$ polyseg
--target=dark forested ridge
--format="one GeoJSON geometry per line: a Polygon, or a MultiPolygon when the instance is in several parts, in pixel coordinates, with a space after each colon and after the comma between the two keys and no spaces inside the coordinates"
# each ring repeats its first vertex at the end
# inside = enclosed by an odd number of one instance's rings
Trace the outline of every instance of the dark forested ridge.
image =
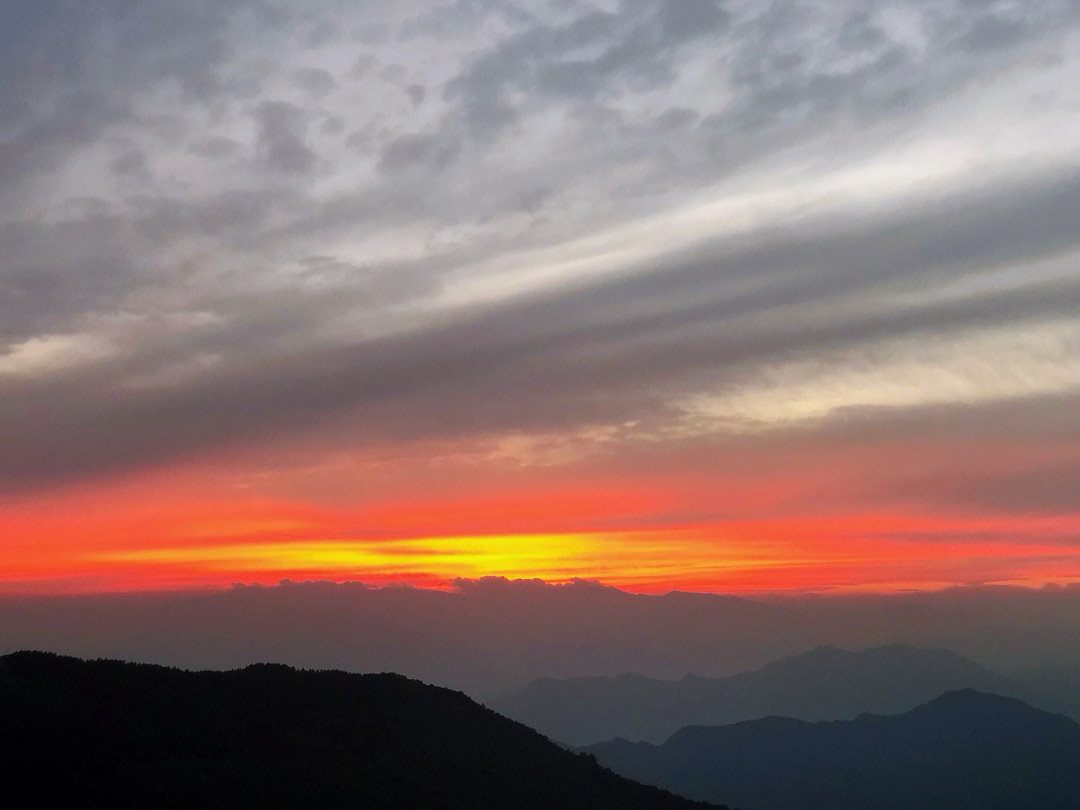
{"type": "Polygon", "coordinates": [[[903,715],[864,715],[854,720],[812,723],[774,716],[720,727],[688,727],[661,745],[616,740],[587,748],[602,764],[628,776],[690,796],[764,810],[911,810],[918,807],[939,810],[1077,810],[1080,806],[1080,726],[1071,719],[1037,710],[1015,699],[966,690],[948,693],[903,715]]]}
{"type": "Polygon", "coordinates": [[[594,808],[655,808],[679,810],[703,806],[620,777],[598,766],[592,757],[563,750],[529,728],[504,718],[457,693],[392,674],[361,675],[332,671],[302,671],[276,665],[258,665],[226,672],[196,672],[111,661],[85,661],[32,651],[0,657],[0,734],[5,742],[4,774],[6,790],[29,789],[41,805],[57,799],[88,801],[109,807],[594,808]]]}

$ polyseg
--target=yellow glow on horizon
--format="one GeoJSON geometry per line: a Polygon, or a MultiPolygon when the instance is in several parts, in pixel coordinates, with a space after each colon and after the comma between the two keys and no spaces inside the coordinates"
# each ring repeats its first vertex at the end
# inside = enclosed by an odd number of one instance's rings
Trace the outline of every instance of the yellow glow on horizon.
{"type": "MultiPolygon", "coordinates": [[[[227,489],[220,479],[174,473],[116,484],[82,485],[67,492],[8,500],[0,511],[0,593],[80,593],[227,587],[236,583],[270,585],[285,579],[408,583],[425,587],[451,587],[454,581],[492,576],[563,583],[582,578],[642,593],[681,590],[741,593],[812,591],[893,591],[987,582],[1040,583],[1080,581],[1080,549],[1076,543],[1080,512],[970,514],[892,509],[755,516],[756,500],[743,517],[695,521],[693,505],[713,496],[713,487],[670,489],[637,484],[614,490],[582,486],[471,497],[468,492],[434,499],[398,497],[344,506],[227,489]],[[685,514],[687,520],[653,518],[685,514]]],[[[780,486],[763,501],[788,495],[780,486]]]]}
{"type": "Polygon", "coordinates": [[[749,555],[708,543],[688,545],[680,533],[643,533],[635,538],[634,533],[568,533],[404,538],[373,540],[309,540],[262,543],[250,542],[117,549],[94,554],[90,560],[97,564],[128,566],[171,566],[205,574],[252,571],[335,572],[338,576],[407,575],[419,571],[445,579],[497,576],[565,581],[575,578],[638,580],[672,576],[689,569],[706,570],[749,568],[778,563],[769,556],[749,555]]]}
{"type": "MultiPolygon", "coordinates": [[[[394,580],[449,584],[456,580],[493,576],[560,583],[583,578],[638,590],[688,589],[750,591],[822,589],[855,591],[920,589],[918,583],[939,585],[947,580],[917,578],[928,564],[917,545],[900,541],[848,542],[833,546],[807,538],[801,543],[778,543],[768,536],[754,538],[716,533],[706,536],[695,530],[671,529],[606,533],[560,533],[373,539],[312,539],[265,542],[200,543],[100,551],[85,558],[90,565],[156,580],[155,571],[167,578],[190,582],[263,581],[297,577],[381,581],[394,580]]],[[[988,564],[995,577],[1005,572],[993,562],[1053,559],[1074,571],[1064,576],[1068,582],[1080,576],[1080,551],[1059,546],[1000,543],[939,544],[930,570],[975,571],[988,564]]]]}

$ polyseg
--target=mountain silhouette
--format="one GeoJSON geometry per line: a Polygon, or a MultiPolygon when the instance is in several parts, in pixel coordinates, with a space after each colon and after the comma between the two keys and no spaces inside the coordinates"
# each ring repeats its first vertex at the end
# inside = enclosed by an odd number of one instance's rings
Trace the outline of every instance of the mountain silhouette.
{"type": "Polygon", "coordinates": [[[886,714],[906,711],[948,691],[966,688],[1011,695],[1015,688],[1001,676],[947,650],[917,648],[898,644],[853,652],[825,646],[775,662],[759,670],[722,678],[687,676],[680,680],[659,680],[636,675],[602,678],[539,679],[513,695],[493,703],[498,712],[535,728],[551,738],[577,747],[616,737],[659,743],[686,725],[721,725],[773,715],[809,720],[849,719],[866,712],[886,714]]]}
{"type": "Polygon", "coordinates": [[[1065,715],[1073,719],[1080,720],[1080,664],[1059,663],[1026,667],[1010,674],[1009,679],[1010,688],[1006,693],[1047,711],[1065,715]]]}
{"type": "Polygon", "coordinates": [[[772,717],[720,727],[687,727],[661,745],[616,740],[587,748],[600,763],[632,778],[689,796],[764,810],[907,810],[921,808],[957,810],[1008,810],[1037,807],[1041,810],[1075,810],[1080,807],[1080,726],[1071,719],[1037,710],[1015,699],[968,690],[950,692],[899,716],[863,715],[853,720],[814,723],[788,718],[772,717]]]}
{"type": "Polygon", "coordinates": [[[279,665],[255,665],[227,672],[196,672],[112,661],[86,661],[44,653],[22,652],[0,657],[0,735],[5,740],[4,782],[9,795],[27,791],[37,804],[76,802],[110,807],[527,808],[657,808],[680,810],[704,806],[622,778],[598,766],[591,756],[562,749],[535,732],[480,706],[461,694],[391,674],[361,675],[332,671],[302,671],[279,665]]]}

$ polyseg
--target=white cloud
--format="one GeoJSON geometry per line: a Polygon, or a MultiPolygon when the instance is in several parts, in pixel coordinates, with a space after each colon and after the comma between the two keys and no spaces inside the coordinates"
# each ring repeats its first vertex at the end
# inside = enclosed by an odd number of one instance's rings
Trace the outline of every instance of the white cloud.
{"type": "Polygon", "coordinates": [[[941,403],[975,404],[985,402],[1080,392],[1080,324],[1073,320],[1058,320],[1014,327],[974,330],[957,334],[925,334],[866,344],[754,367],[733,370],[718,388],[696,394],[675,403],[686,414],[677,431],[693,433],[778,427],[820,419],[851,408],[898,408],[941,403]]]}
{"type": "Polygon", "coordinates": [[[99,336],[91,334],[56,334],[33,337],[10,347],[5,355],[0,355],[0,375],[35,376],[84,366],[112,356],[117,349],[111,342],[99,336]]]}

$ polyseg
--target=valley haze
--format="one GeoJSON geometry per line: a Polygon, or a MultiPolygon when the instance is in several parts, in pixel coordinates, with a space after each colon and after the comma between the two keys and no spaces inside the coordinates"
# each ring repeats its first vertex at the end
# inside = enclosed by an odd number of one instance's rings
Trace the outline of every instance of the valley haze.
{"type": "Polygon", "coordinates": [[[1025,588],[971,587],[928,593],[750,598],[698,593],[636,594],[586,581],[560,585],[495,578],[460,582],[448,590],[317,582],[235,587],[221,591],[0,598],[0,653],[33,648],[90,658],[105,657],[200,669],[236,668],[260,661],[361,672],[389,671],[459,690],[494,706],[538,677],[615,676],[630,673],[664,679],[731,676],[826,644],[852,651],[894,644],[946,649],[1003,675],[1041,665],[1073,671],[1080,646],[1080,588],[1025,588]]]}

